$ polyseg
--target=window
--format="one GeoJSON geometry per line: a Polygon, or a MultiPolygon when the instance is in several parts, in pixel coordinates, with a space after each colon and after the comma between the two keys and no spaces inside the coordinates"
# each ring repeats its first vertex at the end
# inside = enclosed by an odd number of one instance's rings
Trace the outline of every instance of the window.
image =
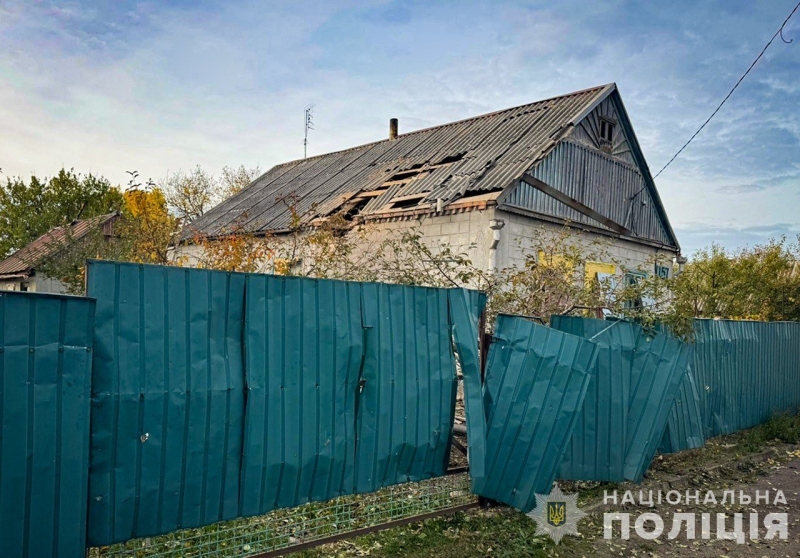
{"type": "MultiPolygon", "coordinates": [[[[639,284],[640,281],[645,278],[645,274],[636,273],[632,273],[630,272],[625,275],[625,287],[634,287],[639,284]]],[[[640,297],[632,300],[628,300],[624,302],[624,306],[629,309],[634,309],[643,307],[643,302],[640,297]]]]}
{"type": "Polygon", "coordinates": [[[21,282],[20,285],[19,290],[23,292],[27,292],[29,289],[29,283],[27,282],[21,282]]]}
{"type": "Polygon", "coordinates": [[[601,144],[606,143],[610,145],[612,143],[615,124],[612,121],[602,118],[600,120],[600,138],[601,144]]]}

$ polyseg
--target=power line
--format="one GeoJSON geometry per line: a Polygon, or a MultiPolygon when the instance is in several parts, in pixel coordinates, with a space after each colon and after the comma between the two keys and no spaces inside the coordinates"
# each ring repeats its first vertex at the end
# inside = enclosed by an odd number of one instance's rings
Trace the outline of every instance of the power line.
{"type": "Polygon", "coordinates": [[[689,139],[661,169],[653,178],[657,178],[680,154],[704,128],[718,112],[761,58],[777,36],[781,36],[781,39],[787,44],[792,42],[791,40],[787,41],[784,39],[782,33],[785,26],[800,6],[800,1],[798,3],[783,22],[779,28],[750,65],[746,71],[739,79],[733,87],[708,118],[689,139]]]}

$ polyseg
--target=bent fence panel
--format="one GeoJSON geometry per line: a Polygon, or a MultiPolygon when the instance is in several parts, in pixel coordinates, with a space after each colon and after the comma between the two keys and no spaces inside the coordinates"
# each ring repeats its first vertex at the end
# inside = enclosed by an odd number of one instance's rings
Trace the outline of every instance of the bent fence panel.
{"type": "Polygon", "coordinates": [[[480,329],[480,318],[486,305],[486,298],[484,294],[462,289],[450,291],[448,295],[449,313],[453,343],[463,377],[465,416],[468,432],[469,454],[469,463],[472,491],[476,494],[485,481],[486,469],[486,417],[484,408],[479,338],[483,333],[480,329]]]}
{"type": "Polygon", "coordinates": [[[667,333],[657,333],[653,337],[643,332],[638,337],[632,369],[630,401],[626,452],[625,479],[639,483],[652,460],[665,432],[668,417],[675,404],[677,393],[690,365],[693,352],[692,346],[667,333]]]}
{"type": "Polygon", "coordinates": [[[92,435],[88,543],[98,546],[237,517],[244,405],[242,355],[244,275],[205,270],[93,261],[88,264],[88,292],[97,299],[92,396],[92,435]]]}
{"type": "Polygon", "coordinates": [[[28,293],[0,293],[0,464],[0,557],[51,556],[80,557],[85,555],[85,546],[89,443],[89,427],[92,335],[95,305],[92,299],[28,293]]]}
{"type": "Polygon", "coordinates": [[[640,481],[661,441],[680,386],[692,358],[692,347],[667,333],[645,333],[639,325],[625,321],[613,321],[553,316],[553,327],[578,334],[600,345],[600,353],[583,410],[559,475],[565,479],[621,482],[625,480],[640,481]]]}
{"type": "Polygon", "coordinates": [[[629,399],[631,386],[631,368],[639,330],[638,326],[629,322],[619,322],[563,316],[553,316],[551,320],[552,328],[589,339],[598,345],[598,355],[576,427],[558,473],[558,477],[563,479],[620,482],[625,480],[624,470],[626,457],[629,399]]]}
{"type": "Polygon", "coordinates": [[[535,507],[535,494],[549,491],[575,426],[579,411],[583,403],[597,354],[595,344],[584,339],[536,324],[524,318],[501,315],[497,318],[493,343],[490,348],[486,371],[487,380],[484,395],[488,402],[485,481],[480,484],[478,494],[509,504],[525,512],[535,507]]]}
{"type": "Polygon", "coordinates": [[[673,407],[669,415],[667,426],[658,451],[662,453],[673,453],[703,447],[706,438],[704,430],[700,396],[694,371],[690,365],[681,384],[673,407]]]}
{"type": "Polygon", "coordinates": [[[247,392],[241,484],[241,515],[249,516],[313,501],[325,500],[353,492],[356,436],[356,400],[363,358],[364,338],[361,319],[361,284],[355,283],[249,274],[246,285],[246,358],[247,392]]]}
{"type": "Polygon", "coordinates": [[[365,337],[364,358],[360,381],[357,416],[356,492],[371,492],[388,485],[425,479],[444,475],[448,464],[456,397],[456,373],[448,315],[448,290],[370,283],[363,283],[362,288],[362,318],[365,337]]]}

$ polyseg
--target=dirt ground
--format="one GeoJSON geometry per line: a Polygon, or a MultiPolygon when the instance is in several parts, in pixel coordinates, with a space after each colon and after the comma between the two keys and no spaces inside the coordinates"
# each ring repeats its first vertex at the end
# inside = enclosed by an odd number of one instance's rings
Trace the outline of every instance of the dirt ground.
{"type": "MultiPolygon", "coordinates": [[[[536,535],[534,522],[520,512],[503,506],[450,515],[320,547],[300,554],[305,557],[332,556],[419,556],[437,558],[544,556],[573,557],[597,556],[606,557],[619,556],[662,557],[694,555],[700,557],[731,557],[800,556],[800,445],[782,443],[776,440],[765,443],[762,428],[710,440],[702,449],[656,457],[642,485],[625,484],[561,483],[565,493],[579,493],[579,507],[589,514],[579,525],[580,537],[566,537],[558,547],[546,537],[536,535]],[[640,489],[646,491],[701,491],[700,504],[672,506],[666,503],[655,507],[621,506],[624,490],[632,490],[637,497],[640,489]],[[788,513],[788,540],[750,540],[747,532],[749,513],[758,511],[761,522],[766,513],[788,513]],[[740,545],[736,541],[700,538],[700,513],[712,513],[711,537],[716,537],[716,513],[728,514],[726,525],[732,528],[734,512],[744,514],[745,543],[740,545]],[[636,536],[633,523],[638,515],[649,512],[659,513],[664,519],[664,532],[657,540],[647,541],[636,536]],[[631,538],[626,541],[619,537],[619,527],[610,541],[603,538],[603,515],[606,511],[631,513],[631,538]],[[687,541],[684,529],[678,539],[668,539],[673,513],[697,513],[696,539],[687,541]],[[738,502],[739,489],[754,498],[756,491],[770,490],[770,503],[745,506],[738,502]],[[603,492],[617,490],[620,505],[603,505],[603,492]],[[736,490],[737,504],[722,503],[723,490],[736,490]],[[702,505],[705,490],[713,490],[719,503],[702,505]],[[773,505],[775,491],[781,489],[787,501],[785,506],[773,505]]],[[[763,538],[765,531],[762,522],[759,533],[763,538]]]]}
{"type": "MultiPolygon", "coordinates": [[[[771,457],[739,461],[728,466],[696,471],[697,475],[664,484],[657,476],[640,487],[647,490],[661,486],[664,494],[671,486],[683,494],[687,489],[700,491],[702,503],[704,490],[714,490],[718,503],[714,505],[679,504],[675,506],[666,503],[652,507],[631,506],[626,509],[619,505],[601,506],[592,511],[591,517],[581,523],[581,531],[584,541],[592,543],[588,547],[581,545],[571,548],[565,547],[563,553],[553,548],[553,553],[565,556],[591,555],[604,556],[638,556],[661,557],[693,555],[700,557],[741,556],[754,557],[771,556],[800,557],[800,453],[796,446],[781,446],[773,449],[771,457]],[[787,540],[750,540],[747,534],[748,514],[757,511],[761,522],[767,513],[787,512],[789,527],[787,540]],[[647,512],[659,513],[664,519],[664,533],[657,539],[650,542],[635,536],[633,522],[638,515],[647,512]],[[631,539],[626,541],[619,538],[619,529],[615,529],[614,536],[610,541],[603,538],[603,512],[607,511],[631,512],[631,539]],[[728,529],[732,527],[734,513],[744,513],[745,544],[738,544],[734,541],[716,538],[716,513],[726,513],[728,529]],[[684,528],[678,538],[669,541],[667,534],[672,524],[672,516],[674,512],[697,513],[696,539],[687,540],[684,528]],[[754,497],[757,491],[770,491],[770,504],[741,505],[738,500],[739,490],[754,497]],[[711,540],[700,539],[700,513],[712,513],[711,540]],[[722,503],[723,490],[736,490],[737,500],[735,504],[722,503]],[[772,501],[777,490],[782,490],[786,498],[786,505],[774,505],[772,501]]],[[[759,533],[762,538],[765,532],[762,522],[759,533]]],[[[617,489],[620,500],[623,490],[617,489]]]]}

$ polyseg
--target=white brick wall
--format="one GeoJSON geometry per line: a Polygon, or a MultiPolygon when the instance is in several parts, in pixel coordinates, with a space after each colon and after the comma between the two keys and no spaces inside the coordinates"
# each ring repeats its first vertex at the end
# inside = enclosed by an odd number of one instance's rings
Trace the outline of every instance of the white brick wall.
{"type": "MultiPolygon", "coordinates": [[[[492,208],[448,215],[428,216],[418,219],[371,224],[370,242],[366,243],[365,250],[388,231],[417,229],[428,246],[434,249],[441,244],[449,244],[454,251],[466,253],[475,266],[486,271],[490,269],[493,232],[489,227],[491,219],[501,219],[505,224],[500,233],[501,238],[497,250],[497,268],[501,268],[524,265],[526,253],[535,253],[543,234],[556,235],[563,229],[561,225],[540,221],[529,217],[492,208]]],[[[651,259],[658,253],[670,260],[674,254],[645,245],[592,232],[574,229],[569,241],[579,246],[585,247],[586,251],[605,252],[605,263],[616,263],[618,268],[639,269],[653,273],[651,259]]],[[[189,265],[195,264],[199,249],[195,246],[181,246],[176,249],[176,255],[189,256],[189,265]]]]}
{"type": "MultiPolygon", "coordinates": [[[[616,263],[619,272],[624,268],[630,270],[639,270],[653,274],[653,258],[657,255],[671,261],[675,253],[646,245],[593,232],[574,228],[568,240],[574,246],[582,247],[582,253],[598,253],[598,259],[606,263],[616,263]]],[[[538,244],[543,236],[556,235],[564,228],[560,225],[541,221],[522,215],[498,210],[495,218],[502,219],[505,223],[498,252],[498,267],[518,267],[525,262],[525,252],[535,252],[538,244]]]]}

